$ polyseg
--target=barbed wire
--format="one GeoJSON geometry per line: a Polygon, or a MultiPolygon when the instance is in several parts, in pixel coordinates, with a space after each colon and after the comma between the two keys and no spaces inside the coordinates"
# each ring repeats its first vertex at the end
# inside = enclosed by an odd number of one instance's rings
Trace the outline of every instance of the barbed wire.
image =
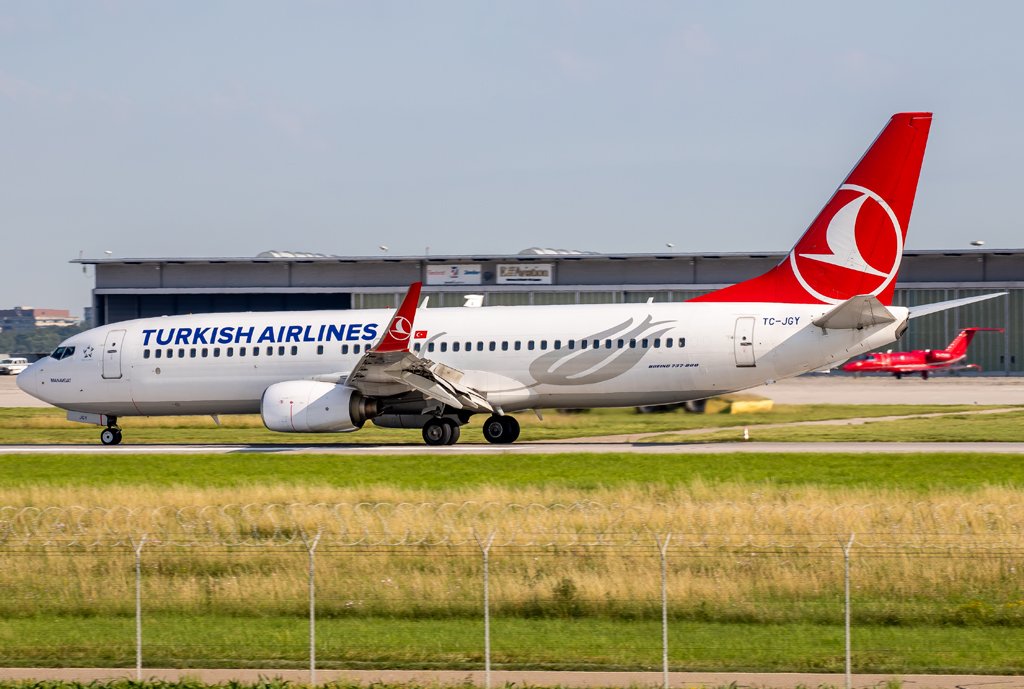
{"type": "Polygon", "coordinates": [[[707,506],[658,502],[640,506],[590,501],[551,504],[470,502],[267,503],[141,507],[51,506],[0,506],[0,547],[31,546],[119,547],[136,545],[144,536],[149,546],[302,546],[318,533],[323,547],[477,546],[483,538],[492,538],[493,547],[650,546],[655,535],[673,534],[675,549],[742,548],[832,549],[857,531],[859,548],[991,549],[1024,548],[1024,507],[1018,504],[918,503],[899,505],[757,505],[728,502],[707,506]]]}

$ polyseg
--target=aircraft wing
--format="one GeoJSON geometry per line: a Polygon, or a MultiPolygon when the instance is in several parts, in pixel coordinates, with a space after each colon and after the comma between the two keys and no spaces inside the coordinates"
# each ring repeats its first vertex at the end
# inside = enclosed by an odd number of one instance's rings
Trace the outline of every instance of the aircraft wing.
{"type": "Polygon", "coordinates": [[[429,398],[458,409],[494,412],[483,393],[463,383],[464,373],[451,367],[419,357],[410,348],[421,283],[412,284],[380,341],[363,355],[343,382],[366,395],[377,397],[388,397],[415,391],[429,398]]]}

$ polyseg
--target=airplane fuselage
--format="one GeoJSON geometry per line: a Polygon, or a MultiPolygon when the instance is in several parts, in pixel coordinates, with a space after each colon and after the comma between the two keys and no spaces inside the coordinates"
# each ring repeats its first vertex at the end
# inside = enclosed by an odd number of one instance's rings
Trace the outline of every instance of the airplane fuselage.
{"type": "MultiPolygon", "coordinates": [[[[750,303],[654,303],[642,304],[421,309],[415,321],[414,349],[423,356],[463,371],[464,383],[484,393],[492,405],[505,411],[535,408],[632,406],[677,402],[739,390],[823,368],[894,341],[906,323],[907,310],[891,306],[897,322],[862,330],[823,330],[810,322],[830,309],[829,305],[750,303]]],[[[59,360],[49,357],[35,364],[19,378],[19,385],[44,400],[69,410],[115,416],[258,413],[263,392],[275,382],[312,379],[342,384],[365,351],[378,340],[393,313],[390,309],[301,312],[208,314],[141,319],[108,325],[76,335],[63,344],[75,352],[59,360]]]]}

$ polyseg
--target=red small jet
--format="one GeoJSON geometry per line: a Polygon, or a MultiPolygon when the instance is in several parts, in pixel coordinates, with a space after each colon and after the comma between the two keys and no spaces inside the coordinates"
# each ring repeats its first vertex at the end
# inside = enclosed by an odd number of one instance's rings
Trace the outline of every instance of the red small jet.
{"type": "Polygon", "coordinates": [[[974,327],[962,329],[945,350],[928,349],[905,352],[870,353],[843,365],[840,370],[853,373],[872,372],[883,372],[892,373],[898,380],[905,373],[921,373],[922,379],[927,379],[930,371],[949,369],[954,370],[981,369],[975,364],[958,366],[954,369],[953,365],[962,361],[966,356],[967,349],[976,332],[983,331],[1005,332],[1003,328],[981,328],[974,327]]]}

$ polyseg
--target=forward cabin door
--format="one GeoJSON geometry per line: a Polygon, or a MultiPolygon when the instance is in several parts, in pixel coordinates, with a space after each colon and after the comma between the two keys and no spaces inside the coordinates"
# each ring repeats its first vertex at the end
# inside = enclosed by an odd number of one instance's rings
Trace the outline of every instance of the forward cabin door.
{"type": "Polygon", "coordinates": [[[734,347],[736,367],[752,367],[756,366],[753,335],[755,317],[739,317],[736,321],[734,335],[734,347]]]}
{"type": "Polygon", "coordinates": [[[125,330],[114,330],[109,332],[106,338],[103,349],[102,377],[105,379],[119,379],[122,377],[121,360],[121,354],[125,330]]]}

